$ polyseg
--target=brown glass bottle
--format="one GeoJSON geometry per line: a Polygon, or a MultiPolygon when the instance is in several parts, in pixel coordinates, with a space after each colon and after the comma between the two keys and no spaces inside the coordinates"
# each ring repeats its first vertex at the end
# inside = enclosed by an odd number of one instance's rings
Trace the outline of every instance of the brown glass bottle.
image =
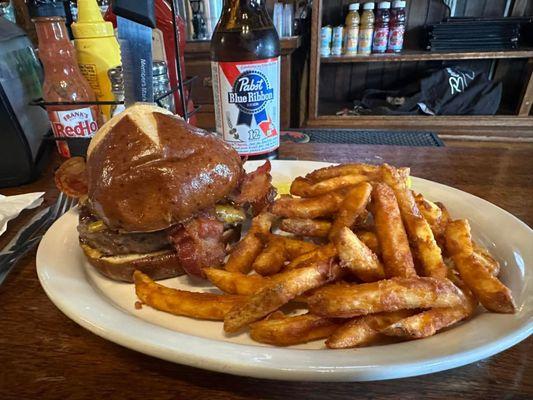
{"type": "Polygon", "coordinates": [[[211,40],[211,55],[217,132],[243,156],[251,158],[274,158],[279,145],[280,97],[280,53],[279,38],[262,0],[225,0],[221,16],[211,40]]]}

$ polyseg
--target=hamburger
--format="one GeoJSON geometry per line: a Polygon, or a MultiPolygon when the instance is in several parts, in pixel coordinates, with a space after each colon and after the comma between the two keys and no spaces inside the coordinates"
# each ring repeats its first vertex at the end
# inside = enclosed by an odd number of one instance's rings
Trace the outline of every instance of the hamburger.
{"type": "Polygon", "coordinates": [[[154,279],[164,279],[185,273],[203,277],[203,268],[217,266],[223,263],[228,243],[239,237],[240,227],[247,217],[258,213],[271,202],[275,195],[271,182],[269,162],[250,174],[245,173],[242,160],[233,148],[212,134],[188,124],[180,118],[161,108],[144,104],[140,104],[128,108],[104,124],[92,139],[88,148],[86,160],[70,159],[56,171],[56,185],[66,193],[80,198],[78,233],[81,247],[89,262],[100,272],[111,279],[131,282],[134,270],[140,270],[154,279]]]}

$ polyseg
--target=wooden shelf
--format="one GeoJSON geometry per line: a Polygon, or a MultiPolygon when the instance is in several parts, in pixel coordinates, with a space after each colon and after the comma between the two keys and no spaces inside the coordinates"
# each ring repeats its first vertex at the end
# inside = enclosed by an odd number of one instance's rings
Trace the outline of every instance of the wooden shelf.
{"type": "Polygon", "coordinates": [[[533,48],[499,51],[475,52],[440,52],[418,51],[409,50],[402,53],[394,54],[384,53],[386,54],[374,54],[367,56],[362,55],[350,56],[335,56],[321,57],[321,63],[357,63],[380,62],[398,62],[421,61],[450,60],[490,59],[528,58],[533,58],[533,48]]]}
{"type": "MultiPolygon", "coordinates": [[[[199,53],[210,53],[210,40],[191,40],[186,42],[185,52],[188,54],[199,53]]],[[[284,37],[280,38],[280,49],[283,54],[289,54],[301,46],[302,38],[301,36],[292,36],[290,37],[284,37]]]]}

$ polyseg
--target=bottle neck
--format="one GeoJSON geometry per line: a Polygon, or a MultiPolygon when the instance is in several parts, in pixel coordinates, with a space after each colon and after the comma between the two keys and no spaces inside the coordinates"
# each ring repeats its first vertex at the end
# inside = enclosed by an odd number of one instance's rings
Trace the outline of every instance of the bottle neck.
{"type": "Polygon", "coordinates": [[[251,8],[260,7],[264,7],[264,0],[224,0],[224,8],[229,7],[237,8],[240,7],[253,7],[251,8]]]}
{"type": "Polygon", "coordinates": [[[265,7],[263,0],[224,0],[224,4],[221,17],[221,20],[226,29],[234,29],[241,25],[249,25],[257,27],[264,26],[270,21],[271,22],[265,7]]]}
{"type": "Polygon", "coordinates": [[[53,68],[53,66],[60,66],[61,69],[70,69],[77,68],[76,54],[73,46],[69,38],[68,32],[65,25],[65,20],[61,17],[40,17],[33,20],[38,38],[39,47],[39,57],[44,66],[45,70],[53,68]]]}
{"type": "Polygon", "coordinates": [[[51,46],[57,46],[58,43],[63,45],[67,43],[71,45],[65,23],[65,19],[61,17],[39,17],[34,19],[35,27],[39,42],[39,48],[51,46]]]}

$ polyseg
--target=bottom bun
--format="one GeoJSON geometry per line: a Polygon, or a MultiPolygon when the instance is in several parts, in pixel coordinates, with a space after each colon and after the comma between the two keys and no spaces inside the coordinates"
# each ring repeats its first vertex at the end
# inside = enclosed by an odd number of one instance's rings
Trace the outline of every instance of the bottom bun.
{"type": "Polygon", "coordinates": [[[176,252],[172,250],[165,250],[151,253],[108,256],[103,255],[99,250],[85,244],[79,243],[86,256],[90,264],[94,266],[99,272],[110,279],[128,282],[133,282],[133,271],[138,270],[149,276],[155,280],[159,280],[173,277],[183,275],[184,271],[179,262],[178,257],[176,252]]]}

